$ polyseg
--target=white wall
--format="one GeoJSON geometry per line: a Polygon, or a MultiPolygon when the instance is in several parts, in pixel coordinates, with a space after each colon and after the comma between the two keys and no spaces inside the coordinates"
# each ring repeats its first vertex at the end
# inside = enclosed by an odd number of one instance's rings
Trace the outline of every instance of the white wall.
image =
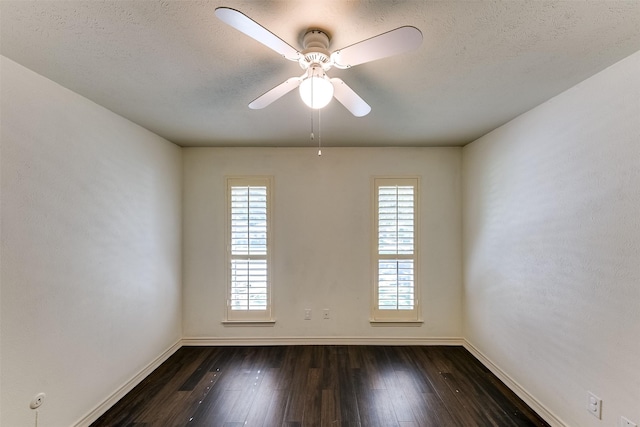
{"type": "Polygon", "coordinates": [[[178,147],[107,110],[3,57],[1,61],[1,196],[1,329],[2,353],[1,380],[2,412],[0,424],[7,427],[34,425],[35,415],[27,405],[37,392],[48,394],[39,412],[40,426],[69,427],[181,338],[181,207],[181,154],[178,147]]]}
{"type": "Polygon", "coordinates": [[[316,148],[304,148],[190,148],[183,151],[184,188],[183,293],[184,304],[183,325],[184,337],[230,338],[257,337],[305,337],[311,339],[321,337],[461,337],[461,148],[388,148],[324,148],[322,157],[318,157],[316,148]],[[371,182],[372,175],[397,175],[421,175],[422,227],[421,243],[422,287],[424,324],[420,327],[372,327],[369,322],[370,309],[372,217],[371,182]],[[273,175],[275,180],[273,273],[275,315],[277,321],[274,327],[253,327],[223,326],[225,299],[225,244],[224,240],[225,192],[225,175],[273,175]],[[331,320],[321,320],[321,311],[325,308],[331,309],[331,320]],[[303,320],[304,308],[313,309],[312,320],[303,320]]]}
{"type": "Polygon", "coordinates": [[[464,148],[463,177],[465,337],[484,354],[569,426],[617,426],[622,414],[640,424],[640,52],[607,69],[464,148]],[[598,420],[586,411],[588,390],[603,398],[603,420],[598,420]]]}

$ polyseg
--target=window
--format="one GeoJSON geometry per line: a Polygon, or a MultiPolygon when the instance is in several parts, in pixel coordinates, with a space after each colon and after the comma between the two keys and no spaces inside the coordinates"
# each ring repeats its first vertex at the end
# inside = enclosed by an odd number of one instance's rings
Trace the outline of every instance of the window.
{"type": "Polygon", "coordinates": [[[417,277],[417,258],[418,178],[374,178],[374,226],[375,230],[374,249],[374,291],[372,321],[419,321],[417,277]]]}
{"type": "Polygon", "coordinates": [[[271,177],[239,177],[227,179],[228,215],[228,252],[229,256],[227,316],[227,321],[272,321],[270,272],[270,236],[271,232],[270,217],[271,177]]]}

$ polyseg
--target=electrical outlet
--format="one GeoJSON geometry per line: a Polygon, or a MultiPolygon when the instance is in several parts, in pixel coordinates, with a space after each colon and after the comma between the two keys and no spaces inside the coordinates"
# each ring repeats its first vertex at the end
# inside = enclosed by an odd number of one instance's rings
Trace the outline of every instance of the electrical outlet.
{"type": "Polygon", "coordinates": [[[311,320],[311,313],[312,315],[311,309],[305,309],[304,312],[304,319],[307,320],[311,320]]]}
{"type": "Polygon", "coordinates": [[[45,393],[39,393],[31,400],[30,405],[29,405],[31,409],[36,409],[42,405],[46,396],[45,393]]]}
{"type": "Polygon", "coordinates": [[[625,417],[623,416],[621,417],[620,426],[623,427],[637,427],[637,424],[634,423],[625,417]]]}
{"type": "Polygon", "coordinates": [[[323,312],[323,319],[330,319],[330,310],[328,309],[324,309],[323,312]]]}
{"type": "Polygon", "coordinates": [[[602,400],[593,394],[594,393],[589,392],[588,395],[588,404],[587,408],[590,413],[596,417],[596,418],[601,419],[602,407],[602,400]]]}

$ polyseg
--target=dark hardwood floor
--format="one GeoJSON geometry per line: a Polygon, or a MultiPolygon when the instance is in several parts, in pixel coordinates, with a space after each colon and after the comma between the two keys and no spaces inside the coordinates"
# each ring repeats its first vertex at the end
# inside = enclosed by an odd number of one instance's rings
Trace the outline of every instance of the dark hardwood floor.
{"type": "Polygon", "coordinates": [[[215,427],[266,426],[300,427],[305,426],[377,427],[460,426],[549,426],[463,347],[425,346],[274,346],[270,347],[183,347],[101,417],[91,426],[210,426],[215,427]]]}

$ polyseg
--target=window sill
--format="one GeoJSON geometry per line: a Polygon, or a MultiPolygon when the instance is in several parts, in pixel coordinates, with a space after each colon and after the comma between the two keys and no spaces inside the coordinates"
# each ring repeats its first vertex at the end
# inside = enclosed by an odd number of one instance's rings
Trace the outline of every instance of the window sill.
{"type": "Polygon", "coordinates": [[[413,327],[417,327],[421,326],[425,322],[422,320],[395,320],[387,319],[383,320],[377,319],[369,319],[371,326],[382,327],[388,326],[389,327],[402,327],[406,326],[413,327]]]}
{"type": "Polygon", "coordinates": [[[275,318],[270,320],[225,320],[220,323],[226,326],[274,326],[276,322],[275,318]]]}

